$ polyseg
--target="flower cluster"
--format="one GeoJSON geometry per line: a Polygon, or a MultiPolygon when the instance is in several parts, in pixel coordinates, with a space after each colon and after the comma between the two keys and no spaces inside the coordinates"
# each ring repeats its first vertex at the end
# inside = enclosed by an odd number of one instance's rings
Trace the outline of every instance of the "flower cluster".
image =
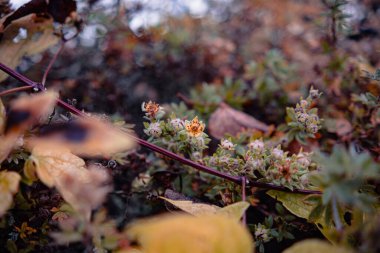
{"type": "Polygon", "coordinates": [[[305,99],[301,98],[300,102],[296,106],[295,108],[287,108],[287,115],[290,120],[287,125],[289,130],[288,135],[290,140],[295,138],[302,143],[304,143],[306,138],[314,138],[316,133],[321,129],[321,120],[318,115],[318,109],[313,107],[314,100],[319,98],[321,94],[320,92],[312,87],[309,92],[309,96],[305,99]]]}
{"type": "Polygon", "coordinates": [[[207,145],[210,140],[205,132],[205,124],[196,117],[191,120],[185,120],[178,118],[173,114],[167,120],[162,120],[165,113],[160,105],[150,101],[147,103],[142,103],[142,111],[145,112],[145,118],[151,122],[144,122],[145,127],[144,132],[150,137],[150,141],[173,152],[183,154],[189,154],[193,159],[197,160],[202,158],[202,151],[207,148],[207,145]]]}
{"type": "Polygon", "coordinates": [[[223,171],[236,175],[244,175],[251,178],[254,178],[261,182],[271,183],[287,187],[290,189],[298,188],[303,189],[308,187],[309,183],[308,177],[311,170],[314,170],[316,165],[310,159],[311,154],[301,151],[297,154],[290,155],[282,150],[280,146],[272,147],[259,139],[256,139],[244,146],[239,146],[239,152],[235,151],[237,145],[233,144],[230,140],[222,140],[217,150],[212,157],[204,157],[204,162],[208,165],[217,169],[223,171]]]}

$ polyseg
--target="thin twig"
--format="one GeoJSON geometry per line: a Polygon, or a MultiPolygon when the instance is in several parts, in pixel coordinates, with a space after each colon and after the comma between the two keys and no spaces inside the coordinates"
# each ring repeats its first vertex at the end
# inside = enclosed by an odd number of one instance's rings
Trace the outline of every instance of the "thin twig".
{"type": "Polygon", "coordinates": [[[53,57],[50,61],[48,66],[45,71],[41,82],[44,87],[45,87],[46,80],[49,73],[53,65],[57,59],[59,54],[61,53],[64,47],[65,43],[65,41],[62,41],[60,46],[57,52],[55,53],[53,57]]]}
{"type": "MultiPolygon", "coordinates": [[[[148,142],[133,135],[127,134],[132,138],[140,145],[173,159],[192,167],[196,169],[215,176],[225,179],[240,185],[243,177],[235,176],[225,173],[221,172],[217,170],[197,163],[193,161],[148,142]]],[[[282,191],[305,194],[321,194],[321,192],[312,190],[297,189],[291,190],[285,187],[271,184],[267,183],[258,182],[249,180],[246,184],[247,187],[256,187],[268,189],[272,189],[282,191]]],[[[4,65],[0,63],[0,69],[7,73],[11,76],[24,83],[34,88],[41,84],[32,81],[13,70],[4,65]]],[[[87,115],[73,106],[65,102],[60,99],[57,100],[58,105],[78,116],[87,117],[87,115]]],[[[39,90],[44,92],[44,88],[39,90]]]]}
{"type": "Polygon", "coordinates": [[[28,85],[24,86],[23,86],[15,88],[10,89],[0,92],[0,97],[3,96],[9,95],[10,94],[22,91],[33,89],[33,87],[28,85]]]}
{"type": "Polygon", "coordinates": [[[1,63],[0,64],[0,69],[17,80],[25,84],[34,87],[32,88],[38,90],[36,91],[44,90],[44,89],[41,83],[38,83],[33,81],[22,75],[5,65],[1,63]]]}

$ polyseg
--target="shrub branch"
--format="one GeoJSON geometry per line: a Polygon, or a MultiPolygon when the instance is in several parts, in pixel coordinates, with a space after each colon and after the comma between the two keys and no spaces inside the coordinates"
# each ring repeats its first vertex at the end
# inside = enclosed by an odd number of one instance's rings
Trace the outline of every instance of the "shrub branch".
{"type": "MultiPolygon", "coordinates": [[[[243,176],[234,176],[217,170],[195,162],[191,160],[160,147],[142,139],[136,136],[126,133],[132,138],[140,145],[165,156],[203,172],[213,175],[217,177],[222,178],[243,186],[248,187],[254,187],[266,189],[271,189],[281,191],[305,194],[321,194],[321,192],[315,190],[297,189],[291,190],[285,187],[272,184],[248,180],[243,176]]],[[[20,74],[12,69],[1,63],[0,64],[0,69],[19,81],[26,85],[32,87],[36,91],[45,91],[44,85],[41,83],[35,82],[20,74]]],[[[87,115],[73,106],[65,102],[60,99],[57,100],[58,105],[76,115],[83,117],[87,117],[87,115]]]]}

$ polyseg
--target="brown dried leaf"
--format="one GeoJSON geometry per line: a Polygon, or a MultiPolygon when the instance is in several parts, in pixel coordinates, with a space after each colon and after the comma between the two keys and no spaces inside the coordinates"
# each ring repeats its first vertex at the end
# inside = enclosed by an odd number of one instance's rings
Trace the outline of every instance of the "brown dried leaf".
{"type": "Polygon", "coordinates": [[[245,129],[252,129],[261,131],[265,132],[268,131],[268,126],[264,123],[257,120],[251,116],[247,114],[240,111],[234,109],[225,103],[221,103],[219,107],[211,116],[209,120],[208,127],[210,134],[214,137],[218,139],[222,138],[227,134],[235,135],[245,129]]]}
{"type": "Polygon", "coordinates": [[[70,17],[75,14],[76,8],[76,2],[73,0],[48,0],[50,1],[42,0],[31,0],[31,1],[23,5],[11,14],[7,16],[3,24],[4,29],[14,21],[18,19],[22,18],[30,14],[46,15],[47,14],[51,16],[57,22],[64,23],[68,17],[70,17]]]}
{"type": "Polygon", "coordinates": [[[329,132],[335,133],[339,136],[342,137],[347,135],[352,132],[353,128],[350,122],[344,118],[337,118],[335,119],[330,119],[326,120],[326,125],[329,132]]]}
{"type": "Polygon", "coordinates": [[[39,137],[29,139],[27,146],[32,148],[36,146],[43,145],[47,143],[65,147],[75,154],[83,156],[99,156],[108,157],[116,153],[127,151],[135,147],[135,143],[130,135],[127,134],[107,121],[98,119],[94,117],[81,117],[72,122],[68,122],[55,125],[51,123],[39,137]]]}
{"type": "Polygon", "coordinates": [[[21,178],[19,174],[15,172],[1,171],[0,172],[0,200],[1,198],[0,205],[0,217],[5,214],[5,213],[10,207],[13,201],[13,195],[18,192],[19,183],[21,178]]]}
{"type": "MultiPolygon", "coordinates": [[[[59,41],[59,37],[54,35],[53,26],[53,20],[44,18],[37,17],[35,14],[30,14],[14,21],[7,26],[2,34],[2,37],[0,41],[0,62],[12,68],[17,67],[22,57],[31,55],[43,52],[48,48],[54,45],[59,41]],[[23,39],[22,38],[15,40],[19,34],[21,28],[27,30],[27,38],[23,39]]],[[[0,76],[0,82],[6,79],[8,75],[1,71],[0,76]]],[[[3,24],[0,24],[0,31],[1,33],[3,24]]]]}

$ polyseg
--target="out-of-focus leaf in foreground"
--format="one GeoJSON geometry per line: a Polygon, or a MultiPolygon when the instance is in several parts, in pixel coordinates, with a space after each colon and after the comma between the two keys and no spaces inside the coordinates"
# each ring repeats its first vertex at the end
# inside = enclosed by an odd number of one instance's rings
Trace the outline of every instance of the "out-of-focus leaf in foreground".
{"type": "Polygon", "coordinates": [[[11,150],[18,144],[17,139],[21,137],[24,133],[27,130],[39,122],[45,119],[46,116],[53,111],[53,108],[56,102],[57,97],[57,93],[53,92],[45,92],[40,94],[22,97],[12,101],[9,112],[6,118],[6,122],[4,128],[4,135],[2,136],[0,131],[0,162],[2,162],[8,155],[11,150]]]}
{"type": "MultiPolygon", "coordinates": [[[[4,19],[0,22],[0,31],[2,35],[0,42],[0,62],[12,68],[17,67],[24,56],[29,56],[43,52],[43,51],[59,42],[59,36],[54,35],[53,24],[53,20],[39,17],[34,14],[31,14],[15,20],[11,23],[2,32],[4,19]]],[[[0,76],[0,82],[6,79],[8,75],[1,71],[0,76]]]]}
{"type": "MultiPolygon", "coordinates": [[[[136,222],[129,227],[127,231],[128,236],[133,240],[137,242],[139,248],[142,253],[191,253],[195,252],[202,253],[250,253],[254,252],[253,241],[249,232],[243,225],[222,215],[208,215],[200,217],[196,217],[187,215],[165,215],[136,222]]],[[[137,252],[131,250],[125,252],[137,252]]]]}
{"type": "Polygon", "coordinates": [[[87,169],[85,167],[85,162],[80,158],[72,154],[68,149],[56,146],[41,146],[43,145],[33,148],[30,159],[34,165],[38,178],[45,184],[50,187],[56,187],[63,197],[78,213],[82,214],[86,217],[89,217],[91,211],[102,203],[106,195],[111,189],[107,184],[108,180],[108,176],[105,171],[99,168],[87,169]]]}
{"type": "Polygon", "coordinates": [[[319,240],[315,239],[308,239],[310,240],[305,240],[297,243],[292,246],[284,251],[284,253],[322,253],[320,252],[327,253],[354,253],[351,250],[337,246],[332,245],[324,241],[319,240]]]}
{"type": "Polygon", "coordinates": [[[128,134],[105,120],[100,119],[93,117],[81,117],[69,122],[48,125],[42,130],[37,138],[32,138],[28,140],[28,146],[32,147],[49,144],[50,145],[54,144],[69,149],[74,154],[82,156],[98,156],[109,157],[117,153],[127,151],[135,147],[135,143],[130,133],[128,134]]]}
{"type": "Polygon", "coordinates": [[[13,194],[14,194],[18,191],[19,183],[19,182],[21,178],[19,174],[15,172],[4,171],[0,171],[0,217],[5,214],[5,213],[9,208],[11,205],[13,201],[13,194]]]}

